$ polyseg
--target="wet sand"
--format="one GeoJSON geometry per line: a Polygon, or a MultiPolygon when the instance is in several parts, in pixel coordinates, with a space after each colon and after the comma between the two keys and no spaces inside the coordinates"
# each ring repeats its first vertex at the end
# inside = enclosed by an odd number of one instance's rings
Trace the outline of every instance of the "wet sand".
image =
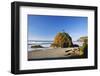
{"type": "Polygon", "coordinates": [[[42,50],[38,50],[28,51],[28,59],[33,59],[46,58],[51,58],[64,57],[68,57],[76,54],[76,53],[79,54],[80,52],[76,50],[78,52],[75,53],[75,50],[72,49],[78,49],[76,48],[48,48],[50,49],[42,50]]]}

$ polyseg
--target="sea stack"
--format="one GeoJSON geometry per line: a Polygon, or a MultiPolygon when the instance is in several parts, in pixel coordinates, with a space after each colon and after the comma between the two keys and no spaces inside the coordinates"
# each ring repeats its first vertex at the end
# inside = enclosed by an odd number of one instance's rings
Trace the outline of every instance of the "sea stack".
{"type": "Polygon", "coordinates": [[[61,32],[57,33],[57,34],[54,39],[53,44],[51,44],[51,47],[58,48],[58,47],[63,48],[72,47],[73,46],[72,39],[68,33],[64,32],[61,32]]]}

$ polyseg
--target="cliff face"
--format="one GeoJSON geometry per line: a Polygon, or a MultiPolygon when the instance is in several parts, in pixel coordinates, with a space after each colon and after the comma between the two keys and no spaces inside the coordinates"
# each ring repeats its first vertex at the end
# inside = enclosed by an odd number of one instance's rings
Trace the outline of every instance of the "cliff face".
{"type": "Polygon", "coordinates": [[[85,37],[80,37],[77,41],[83,42],[89,39],[88,38],[87,36],[83,36],[85,37]]]}
{"type": "Polygon", "coordinates": [[[51,43],[51,47],[59,47],[64,48],[73,46],[72,40],[68,33],[63,32],[59,32],[55,37],[53,43],[52,45],[51,43]]]}

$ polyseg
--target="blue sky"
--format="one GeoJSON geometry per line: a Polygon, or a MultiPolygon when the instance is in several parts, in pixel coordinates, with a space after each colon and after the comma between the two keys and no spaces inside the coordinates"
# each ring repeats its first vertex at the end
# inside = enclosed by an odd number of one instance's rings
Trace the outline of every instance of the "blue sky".
{"type": "Polygon", "coordinates": [[[47,15],[49,16],[45,15],[28,15],[28,40],[53,40],[57,33],[59,32],[63,32],[64,29],[64,32],[69,33],[69,34],[72,38],[73,42],[74,41],[78,39],[82,36],[87,36],[88,34],[88,18],[86,17],[70,16],[53,16],[47,15]]]}

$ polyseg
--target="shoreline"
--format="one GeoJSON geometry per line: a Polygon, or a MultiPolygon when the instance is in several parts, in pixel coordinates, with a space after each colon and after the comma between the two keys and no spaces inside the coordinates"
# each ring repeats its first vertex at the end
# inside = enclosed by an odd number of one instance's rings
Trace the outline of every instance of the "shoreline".
{"type": "Polygon", "coordinates": [[[80,52],[81,51],[76,50],[76,53],[75,50],[72,49],[78,49],[78,47],[73,47],[75,48],[52,48],[44,50],[38,50],[28,51],[28,59],[34,59],[47,58],[54,58],[65,57],[78,56],[79,56],[80,52]]]}

